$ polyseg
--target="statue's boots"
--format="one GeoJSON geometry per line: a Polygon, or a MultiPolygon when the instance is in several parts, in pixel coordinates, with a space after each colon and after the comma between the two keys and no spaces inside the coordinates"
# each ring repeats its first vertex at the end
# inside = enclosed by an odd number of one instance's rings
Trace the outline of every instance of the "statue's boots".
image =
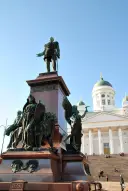
{"type": "Polygon", "coordinates": [[[30,146],[26,146],[25,149],[27,151],[32,151],[34,149],[30,146]]]}

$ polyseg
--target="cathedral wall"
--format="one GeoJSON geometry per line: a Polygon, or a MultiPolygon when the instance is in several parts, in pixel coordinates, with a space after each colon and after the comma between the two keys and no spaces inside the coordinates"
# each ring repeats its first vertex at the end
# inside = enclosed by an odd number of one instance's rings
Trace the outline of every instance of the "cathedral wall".
{"type": "Polygon", "coordinates": [[[93,140],[93,150],[96,155],[100,154],[99,153],[99,143],[97,138],[93,140]]]}
{"type": "Polygon", "coordinates": [[[123,140],[124,149],[124,153],[128,153],[128,137],[125,137],[123,140]]]}
{"type": "Polygon", "coordinates": [[[82,145],[84,145],[83,148],[82,152],[83,152],[84,155],[85,153],[89,154],[89,140],[86,134],[84,144],[82,141],[82,145]]]}
{"type": "Polygon", "coordinates": [[[122,135],[123,133],[123,143],[124,149],[124,153],[128,153],[128,129],[125,130],[124,129],[122,135]]]}
{"type": "Polygon", "coordinates": [[[114,154],[119,154],[120,152],[120,145],[119,138],[118,137],[114,137],[113,140],[114,154]]]}

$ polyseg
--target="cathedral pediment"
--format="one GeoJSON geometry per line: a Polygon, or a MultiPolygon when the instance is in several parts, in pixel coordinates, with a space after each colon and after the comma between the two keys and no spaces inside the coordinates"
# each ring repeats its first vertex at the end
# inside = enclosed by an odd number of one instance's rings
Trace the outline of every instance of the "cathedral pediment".
{"type": "Polygon", "coordinates": [[[82,121],[85,121],[86,123],[90,123],[105,122],[112,122],[116,121],[114,122],[121,121],[128,121],[128,117],[115,114],[106,112],[102,112],[100,113],[92,115],[94,116],[88,117],[82,121]]]}

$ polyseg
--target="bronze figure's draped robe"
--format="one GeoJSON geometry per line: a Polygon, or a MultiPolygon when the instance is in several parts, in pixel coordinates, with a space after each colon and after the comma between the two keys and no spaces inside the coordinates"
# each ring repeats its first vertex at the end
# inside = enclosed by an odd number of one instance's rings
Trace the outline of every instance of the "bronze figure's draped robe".
{"type": "Polygon", "coordinates": [[[21,141],[22,137],[22,122],[21,124],[22,112],[20,111],[17,112],[17,117],[12,125],[9,126],[8,129],[7,128],[5,134],[9,136],[10,134],[10,140],[8,145],[7,148],[16,148],[19,142],[21,141]]]}
{"type": "Polygon", "coordinates": [[[23,128],[23,147],[26,149],[31,149],[34,145],[35,147],[34,143],[35,141],[35,134],[34,136],[35,129],[34,122],[33,120],[36,107],[36,105],[38,104],[34,103],[35,104],[31,103],[27,105],[24,111],[23,122],[22,120],[23,128]]]}
{"type": "Polygon", "coordinates": [[[9,136],[11,132],[11,135],[10,142],[8,146],[9,149],[16,149],[19,142],[21,141],[22,147],[23,148],[26,150],[39,150],[41,146],[43,141],[45,140],[49,143],[50,147],[50,151],[55,152],[56,154],[57,151],[58,150],[53,147],[53,141],[55,126],[56,121],[57,123],[57,119],[55,115],[55,114],[48,112],[45,111],[45,107],[39,100],[39,103],[36,103],[35,99],[31,94],[28,98],[26,103],[23,108],[23,115],[19,117],[19,115],[16,119],[13,125],[10,126],[6,131],[6,135],[8,135],[9,136]]]}

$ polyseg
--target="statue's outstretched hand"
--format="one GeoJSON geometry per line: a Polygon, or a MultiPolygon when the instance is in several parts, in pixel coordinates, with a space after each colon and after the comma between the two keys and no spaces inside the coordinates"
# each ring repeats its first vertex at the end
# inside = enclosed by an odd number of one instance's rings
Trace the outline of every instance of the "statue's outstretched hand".
{"type": "Polygon", "coordinates": [[[40,57],[40,53],[35,55],[38,57],[40,57]]]}
{"type": "Polygon", "coordinates": [[[91,107],[89,106],[85,106],[86,112],[88,112],[88,107],[91,107]]]}
{"type": "Polygon", "coordinates": [[[44,55],[43,51],[42,53],[39,53],[35,55],[38,57],[40,57],[44,55]]]}

